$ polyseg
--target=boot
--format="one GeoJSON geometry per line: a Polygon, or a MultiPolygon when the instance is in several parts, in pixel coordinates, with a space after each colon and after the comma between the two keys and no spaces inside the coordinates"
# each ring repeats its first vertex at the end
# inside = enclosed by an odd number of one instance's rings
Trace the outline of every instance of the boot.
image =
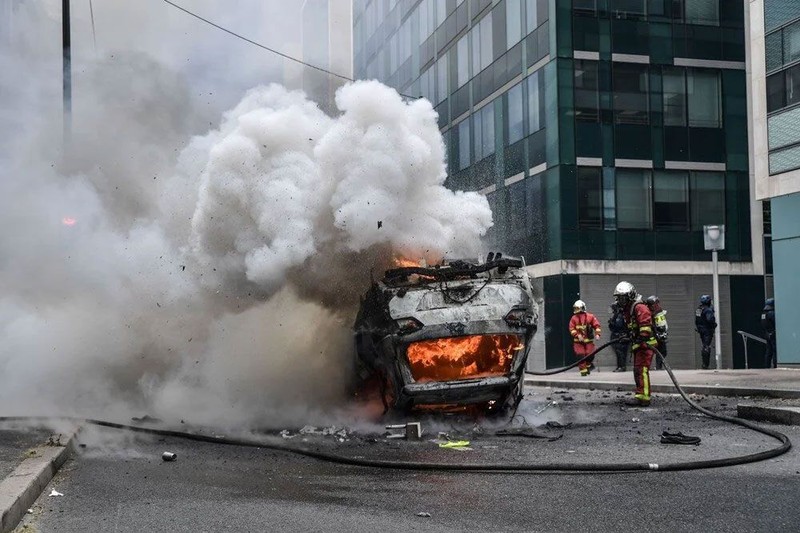
{"type": "Polygon", "coordinates": [[[580,370],[580,374],[583,378],[584,377],[589,375],[589,369],[587,368],[585,368],[580,370]]]}
{"type": "Polygon", "coordinates": [[[618,366],[611,372],[626,372],[626,369],[627,368],[618,366]]]}

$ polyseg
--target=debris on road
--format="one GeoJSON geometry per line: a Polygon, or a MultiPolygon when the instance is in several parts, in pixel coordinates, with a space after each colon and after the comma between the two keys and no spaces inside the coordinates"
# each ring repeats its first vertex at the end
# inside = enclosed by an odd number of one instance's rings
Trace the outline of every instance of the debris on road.
{"type": "Polygon", "coordinates": [[[164,452],[162,455],[162,460],[166,462],[168,462],[175,461],[177,458],[177,454],[170,452],[164,452]]]}
{"type": "Polygon", "coordinates": [[[682,432],[671,433],[667,431],[664,431],[661,436],[660,442],[663,444],[697,445],[701,444],[701,438],[696,436],[683,435],[682,432]]]}
{"type": "Polygon", "coordinates": [[[451,441],[439,443],[439,447],[442,448],[460,450],[460,451],[473,450],[469,446],[471,441],[462,440],[457,441],[451,441]]]}
{"type": "Polygon", "coordinates": [[[141,417],[132,417],[131,420],[137,423],[159,423],[164,422],[160,419],[146,414],[141,417]]]}
{"type": "Polygon", "coordinates": [[[495,432],[495,436],[515,436],[539,439],[546,439],[549,441],[554,441],[563,437],[563,434],[554,435],[530,426],[525,426],[521,427],[517,427],[500,429],[495,432]]]}
{"type": "Polygon", "coordinates": [[[391,432],[385,436],[390,439],[397,439],[404,438],[408,440],[420,440],[422,433],[421,424],[418,422],[410,422],[405,424],[389,425],[384,427],[391,432]],[[392,432],[392,430],[402,430],[402,432],[392,432]]]}
{"type": "Polygon", "coordinates": [[[417,513],[418,518],[419,517],[430,518],[431,516],[431,514],[427,512],[421,512],[417,513]]]}
{"type": "Polygon", "coordinates": [[[50,494],[48,495],[51,497],[64,496],[64,494],[57,491],[58,490],[52,489],[50,494]]]}

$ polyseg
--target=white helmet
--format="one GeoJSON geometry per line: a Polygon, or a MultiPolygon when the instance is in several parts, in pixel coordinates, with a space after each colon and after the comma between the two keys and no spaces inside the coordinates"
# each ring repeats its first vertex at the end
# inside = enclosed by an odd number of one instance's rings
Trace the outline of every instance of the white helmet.
{"type": "Polygon", "coordinates": [[[635,300],[637,295],[635,288],[630,282],[623,281],[618,283],[614,291],[613,296],[619,305],[624,306],[629,302],[635,300]]]}
{"type": "Polygon", "coordinates": [[[573,312],[576,313],[581,312],[585,312],[586,310],[586,304],[582,300],[578,300],[574,302],[573,307],[573,312]]]}

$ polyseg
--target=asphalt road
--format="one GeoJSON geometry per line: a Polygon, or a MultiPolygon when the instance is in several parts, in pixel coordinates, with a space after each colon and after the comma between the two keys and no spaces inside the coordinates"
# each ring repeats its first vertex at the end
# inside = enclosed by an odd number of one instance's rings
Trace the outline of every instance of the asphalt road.
{"type": "MultiPolygon", "coordinates": [[[[421,531],[771,531],[796,531],[800,518],[797,496],[800,485],[800,460],[796,451],[766,462],[721,469],[672,473],[574,474],[464,474],[378,470],[337,465],[270,450],[208,444],[95,430],[83,437],[86,447],[65,465],[36,504],[18,531],[63,532],[214,531],[373,531],[377,529],[421,531]],[[162,462],[162,451],[178,453],[177,462],[162,462]],[[48,497],[52,487],[65,494],[61,497],[48,497]]],[[[548,462],[666,462],[738,455],[776,446],[772,439],[695,415],[677,399],[663,396],[649,409],[628,409],[618,404],[622,394],[538,389],[527,398],[520,411],[531,425],[554,420],[568,427],[544,429],[553,440],[495,436],[493,423],[442,419],[423,421],[428,433],[421,442],[386,440],[379,434],[348,434],[344,443],[334,436],[292,434],[284,443],[299,443],[352,456],[450,462],[513,461],[548,462]],[[657,441],[664,428],[702,437],[700,446],[667,446],[657,441]],[[430,441],[440,431],[470,441],[470,451],[443,450],[430,441]],[[551,401],[558,402],[539,413],[551,401]]],[[[704,398],[704,406],[731,414],[736,407],[731,399],[704,398]]],[[[800,429],[781,427],[794,441],[800,443],[800,429]]]]}
{"type": "Polygon", "coordinates": [[[0,479],[4,478],[11,473],[24,458],[27,451],[32,448],[45,444],[48,438],[53,432],[43,429],[34,428],[30,429],[23,428],[20,424],[5,423],[0,425],[0,479]]]}

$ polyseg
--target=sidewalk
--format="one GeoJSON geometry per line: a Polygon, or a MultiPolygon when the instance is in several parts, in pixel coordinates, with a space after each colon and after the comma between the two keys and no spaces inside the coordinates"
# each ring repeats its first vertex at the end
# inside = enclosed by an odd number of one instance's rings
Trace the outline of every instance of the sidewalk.
{"type": "MultiPolygon", "coordinates": [[[[800,369],[779,368],[777,369],[723,370],[677,370],[673,371],[678,382],[687,393],[734,397],[757,396],[780,398],[800,399],[800,369]]],[[[529,386],[540,386],[560,388],[633,391],[633,374],[631,369],[624,373],[616,373],[609,371],[595,371],[586,377],[581,377],[576,369],[551,376],[542,376],[526,375],[525,384],[529,386]]],[[[651,390],[655,393],[677,393],[666,371],[651,371],[651,390]]]]}

